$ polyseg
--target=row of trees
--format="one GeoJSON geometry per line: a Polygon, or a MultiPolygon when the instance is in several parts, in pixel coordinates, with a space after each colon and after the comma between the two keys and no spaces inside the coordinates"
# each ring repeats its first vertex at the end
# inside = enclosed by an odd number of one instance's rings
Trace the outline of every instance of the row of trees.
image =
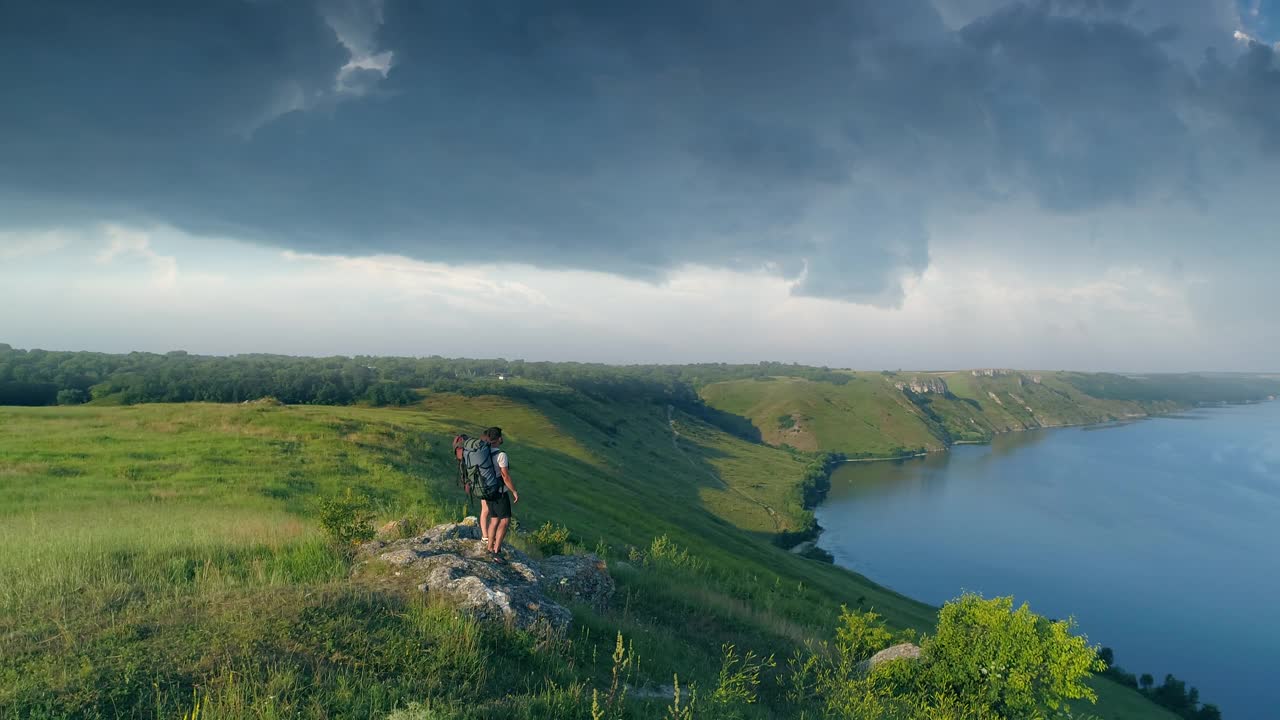
{"type": "MultiPolygon", "coordinates": [[[[731,379],[791,375],[835,382],[847,382],[850,376],[823,368],[775,363],[752,365],[705,364],[676,366],[656,365],[615,366],[585,363],[526,362],[522,360],[388,357],[361,356],[317,358],[254,354],[225,357],[192,355],[185,352],[116,354],[15,349],[0,343],[0,404],[23,405],[73,404],[95,400],[108,400],[127,404],[154,402],[239,402],[270,396],[291,404],[347,404],[364,401],[380,405],[412,402],[412,387],[440,391],[458,391],[478,385],[494,391],[493,381],[501,375],[569,387],[601,400],[638,399],[662,400],[684,406],[698,406],[697,389],[707,383],[731,379]]],[[[752,431],[739,426],[737,434],[749,435],[752,431]]]]}
{"type": "Polygon", "coordinates": [[[1152,674],[1147,673],[1137,676],[1114,663],[1114,653],[1111,648],[1103,647],[1099,652],[1099,659],[1107,665],[1103,674],[1121,684],[1136,689],[1151,700],[1175,713],[1186,720],[1221,720],[1221,713],[1217,706],[1208,703],[1201,705],[1198,688],[1192,687],[1188,688],[1185,682],[1170,674],[1166,675],[1162,684],[1156,687],[1152,674]]]}
{"type": "Polygon", "coordinates": [[[1280,380],[1253,375],[1234,375],[1164,374],[1140,376],[1129,376],[1107,373],[1070,373],[1066,379],[1080,391],[1095,398],[1144,402],[1175,402],[1186,405],[1254,402],[1280,393],[1280,380]]]}

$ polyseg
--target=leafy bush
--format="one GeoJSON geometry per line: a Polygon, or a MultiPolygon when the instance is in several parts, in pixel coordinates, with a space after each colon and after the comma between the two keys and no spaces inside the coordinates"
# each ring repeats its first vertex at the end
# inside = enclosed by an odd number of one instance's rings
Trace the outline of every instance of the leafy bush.
{"type": "Polygon", "coordinates": [[[781,680],[787,700],[802,705],[816,703],[821,713],[833,717],[976,720],[1071,717],[1066,700],[1097,698],[1082,682],[1104,666],[1083,637],[1071,635],[1069,621],[1051,622],[1033,613],[1024,605],[1014,611],[1011,598],[983,599],[975,595],[965,595],[946,604],[940,613],[936,634],[922,641],[920,660],[893,660],[869,668],[868,659],[882,648],[911,638],[891,633],[876,614],[842,610],[832,647],[806,648],[789,659],[787,677],[781,680]]]}
{"type": "Polygon", "coordinates": [[[1043,717],[1064,709],[1066,700],[1083,699],[1096,703],[1096,695],[1083,681],[1106,666],[1084,637],[1072,635],[1072,621],[1050,621],[1031,612],[1026,603],[1014,610],[1012,597],[985,599],[969,593],[945,605],[940,613],[936,634],[924,642],[923,649],[926,660],[919,683],[932,694],[961,699],[979,715],[990,714],[999,717],[1043,717]]]}
{"type": "Polygon", "coordinates": [[[723,659],[716,688],[711,697],[711,702],[721,707],[720,717],[738,717],[737,710],[743,705],[750,705],[756,703],[761,671],[776,667],[773,655],[762,659],[749,649],[744,656],[739,656],[733,643],[722,645],[723,659]]]}
{"type": "Polygon", "coordinates": [[[539,550],[545,556],[564,554],[566,545],[569,539],[570,533],[569,529],[563,525],[555,526],[548,521],[530,535],[529,539],[539,550]]]}
{"type": "Polygon", "coordinates": [[[647,550],[633,548],[628,557],[633,563],[650,567],[663,567],[697,572],[705,568],[705,562],[692,555],[685,549],[671,541],[665,534],[654,539],[647,550]]]}
{"type": "Polygon", "coordinates": [[[368,498],[362,495],[354,494],[351,488],[347,488],[344,494],[319,500],[319,513],[321,525],[326,535],[335,546],[348,551],[355,545],[371,539],[374,535],[372,524],[373,516],[368,498]]]}

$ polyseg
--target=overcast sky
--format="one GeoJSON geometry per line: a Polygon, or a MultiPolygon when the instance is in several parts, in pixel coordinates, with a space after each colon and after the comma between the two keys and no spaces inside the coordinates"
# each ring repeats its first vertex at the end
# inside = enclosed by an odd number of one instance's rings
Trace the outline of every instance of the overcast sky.
{"type": "Polygon", "coordinates": [[[430,355],[620,362],[783,361],[863,368],[1017,367],[1131,370],[1279,370],[1280,353],[1280,0],[863,0],[850,2],[326,1],[85,2],[0,4],[0,343],[55,349],[430,355]]]}

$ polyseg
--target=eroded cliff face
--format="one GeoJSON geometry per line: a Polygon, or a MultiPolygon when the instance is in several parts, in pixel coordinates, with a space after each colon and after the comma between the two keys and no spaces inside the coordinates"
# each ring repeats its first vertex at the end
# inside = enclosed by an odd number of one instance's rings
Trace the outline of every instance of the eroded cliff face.
{"type": "Polygon", "coordinates": [[[914,377],[910,381],[894,383],[896,388],[903,391],[909,391],[916,394],[934,394],[945,395],[948,391],[948,387],[943,379],[936,377],[914,377]]]}

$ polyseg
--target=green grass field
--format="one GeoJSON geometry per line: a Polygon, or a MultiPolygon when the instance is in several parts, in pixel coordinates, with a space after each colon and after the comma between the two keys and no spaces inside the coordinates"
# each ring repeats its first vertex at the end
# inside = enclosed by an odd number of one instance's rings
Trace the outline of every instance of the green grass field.
{"type": "MultiPolygon", "coordinates": [[[[844,570],[784,552],[769,540],[798,521],[788,498],[807,460],[774,448],[746,443],[659,404],[605,405],[573,393],[545,393],[530,401],[438,394],[408,409],[210,404],[56,408],[0,408],[0,705],[0,717],[381,717],[419,702],[404,718],[590,718],[591,690],[607,691],[619,632],[633,660],[625,669],[634,688],[653,687],[673,680],[714,688],[724,643],[782,658],[806,641],[829,638],[841,605],[876,609],[895,627],[930,631],[937,612],[844,570]],[[409,517],[420,526],[460,518],[470,510],[454,484],[449,445],[453,433],[502,424],[521,501],[515,511],[524,530],[548,521],[568,526],[576,547],[605,553],[619,586],[614,605],[604,614],[575,608],[575,631],[554,641],[476,623],[413,593],[351,583],[342,557],[323,542],[315,520],[315,501],[349,487],[372,498],[380,520],[409,517]],[[660,535],[689,552],[666,560],[638,561],[660,535]]],[[[1172,718],[1131,691],[1098,680],[1103,702],[1093,711],[1114,719],[1172,718]]],[[[770,675],[744,717],[788,717],[776,680],[770,675]]],[[[632,698],[611,717],[662,717],[661,701],[632,698]]]]}
{"type": "Polygon", "coordinates": [[[967,371],[908,373],[850,373],[851,380],[843,385],[785,377],[737,380],[709,384],[700,391],[705,401],[714,407],[746,417],[760,430],[764,442],[807,450],[844,452],[852,457],[886,457],[914,451],[938,451],[955,442],[988,442],[994,434],[1033,428],[1103,422],[1177,409],[1177,404],[1095,399],[1068,383],[1065,373],[1018,372],[988,376],[967,371]],[[897,383],[936,380],[945,382],[948,393],[919,393],[913,398],[896,387],[897,383]]]}
{"type": "Polygon", "coordinates": [[[920,413],[887,378],[877,373],[856,373],[851,381],[843,385],[792,378],[776,378],[768,380],[739,380],[709,384],[701,390],[701,396],[712,406],[749,418],[760,430],[764,441],[776,445],[789,445],[801,450],[830,450],[875,457],[895,455],[902,451],[919,449],[940,450],[944,445],[921,420],[920,413]]]}

